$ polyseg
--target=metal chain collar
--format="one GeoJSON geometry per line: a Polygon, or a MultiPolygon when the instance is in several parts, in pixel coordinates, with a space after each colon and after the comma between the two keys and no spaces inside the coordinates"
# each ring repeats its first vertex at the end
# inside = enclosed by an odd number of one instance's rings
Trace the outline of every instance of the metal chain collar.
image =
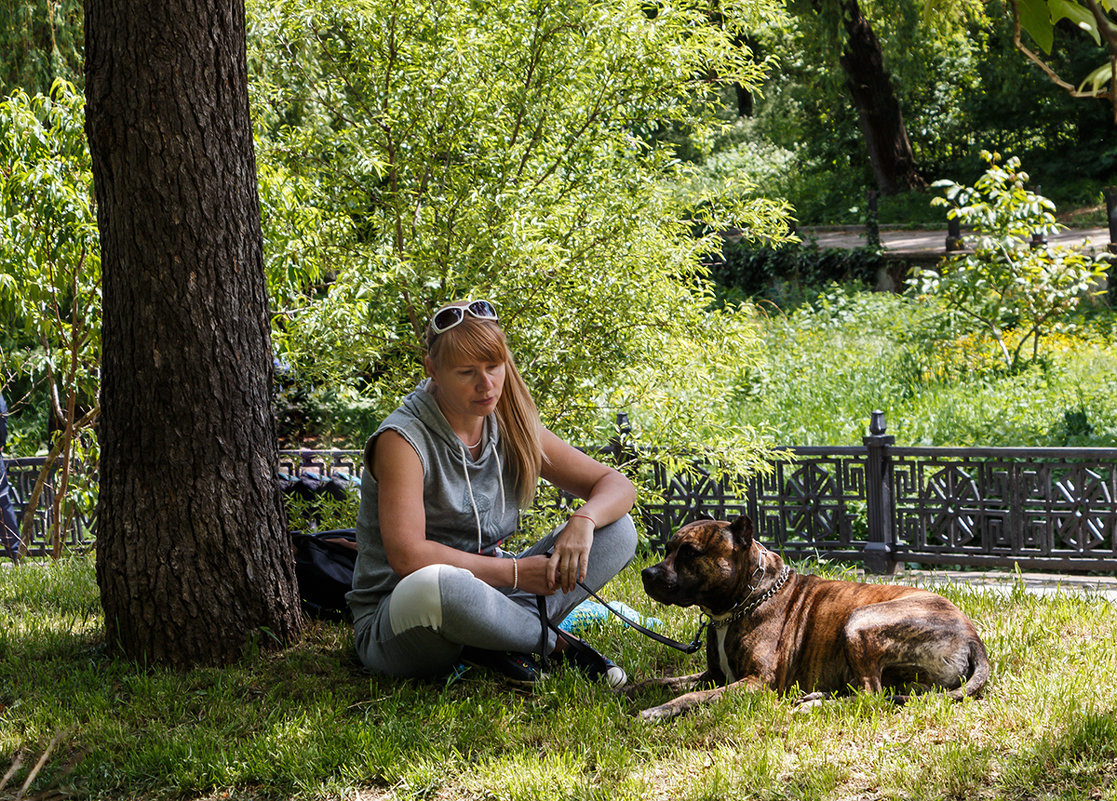
{"type": "Polygon", "coordinates": [[[774,584],[761,595],[746,606],[730,610],[725,617],[719,618],[709,615],[711,623],[715,628],[720,628],[750,613],[780,590],[790,577],[793,571],[786,564],[782,569],[774,584]]]}

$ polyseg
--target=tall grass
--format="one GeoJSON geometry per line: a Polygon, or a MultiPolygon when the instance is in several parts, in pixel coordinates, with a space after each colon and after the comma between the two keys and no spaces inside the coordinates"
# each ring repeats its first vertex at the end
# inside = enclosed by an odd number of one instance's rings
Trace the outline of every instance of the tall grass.
{"type": "MultiPolygon", "coordinates": [[[[27,798],[203,799],[634,799],[1063,798],[1112,797],[1117,779],[1117,613],[1109,602],[1084,596],[1035,597],[1022,590],[995,595],[955,584],[943,592],[974,618],[989,648],[994,672],[983,696],[956,705],[933,693],[898,708],[876,696],[854,695],[800,715],[789,698],[767,692],[737,693],[676,720],[647,726],[634,713],[668,696],[657,690],[629,698],[611,693],[573,672],[558,672],[527,694],[473,670],[457,683],[391,681],[363,674],[352,657],[347,625],[312,622],[302,643],[280,654],[248,653],[233,667],[179,672],[123,662],[105,655],[91,558],[75,558],[0,572],[0,608],[7,619],[0,636],[0,765],[19,763],[0,795],[11,799],[34,771],[27,798]],[[34,764],[51,747],[38,773],[34,764]]],[[[680,655],[609,622],[587,636],[637,678],[701,670],[702,658],[680,655]]],[[[694,611],[654,607],[639,589],[638,572],[630,568],[607,588],[606,594],[661,617],[668,634],[689,639],[697,622],[694,611]]],[[[833,568],[812,564],[809,569],[837,575],[833,568]]]]}
{"type": "Polygon", "coordinates": [[[767,305],[761,320],[765,350],[761,363],[739,387],[726,417],[765,431],[781,445],[859,445],[874,409],[886,411],[889,431],[900,445],[1080,445],[1109,446],[1117,445],[1117,364],[1110,311],[1076,321],[1045,341],[1040,359],[1019,372],[1009,374],[997,360],[993,343],[934,305],[898,295],[831,288],[810,302],[786,313],[767,305]]]}

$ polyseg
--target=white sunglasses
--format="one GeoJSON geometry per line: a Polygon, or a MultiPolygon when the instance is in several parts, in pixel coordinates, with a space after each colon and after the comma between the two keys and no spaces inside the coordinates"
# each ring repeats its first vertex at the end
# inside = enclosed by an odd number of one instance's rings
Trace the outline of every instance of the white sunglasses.
{"type": "Polygon", "coordinates": [[[435,313],[431,319],[430,325],[433,335],[439,335],[459,325],[465,318],[466,312],[478,319],[496,322],[499,318],[494,307],[488,300],[474,300],[463,306],[457,305],[446,306],[435,313]]]}

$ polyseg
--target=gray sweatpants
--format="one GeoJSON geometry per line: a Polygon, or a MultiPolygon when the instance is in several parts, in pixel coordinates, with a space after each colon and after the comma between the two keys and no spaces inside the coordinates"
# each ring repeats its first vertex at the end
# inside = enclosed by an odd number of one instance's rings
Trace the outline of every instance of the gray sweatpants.
{"type": "MultiPolygon", "coordinates": [[[[371,614],[355,621],[355,645],[363,665],[376,672],[398,677],[433,677],[447,674],[459,660],[463,645],[470,645],[481,649],[527,653],[549,652],[554,648],[556,635],[549,630],[544,644],[535,595],[519,590],[497,589],[474,577],[470,571],[446,565],[431,565],[405,577],[371,614]]],[[[634,558],[637,539],[634,523],[628,515],[595,531],[584,584],[597,592],[634,558]]],[[[577,585],[570,593],[559,591],[545,599],[548,619],[556,624],[589,595],[577,585]]],[[[519,558],[549,552],[560,527],[515,557],[519,558]]]]}

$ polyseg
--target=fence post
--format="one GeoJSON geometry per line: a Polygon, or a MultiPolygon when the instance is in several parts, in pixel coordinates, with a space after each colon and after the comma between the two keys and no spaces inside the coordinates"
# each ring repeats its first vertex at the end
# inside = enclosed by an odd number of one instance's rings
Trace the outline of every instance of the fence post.
{"type": "Polygon", "coordinates": [[[960,221],[957,217],[948,217],[948,234],[946,239],[945,248],[946,252],[956,252],[964,249],[965,245],[964,240],[961,234],[960,221]]]}
{"type": "Polygon", "coordinates": [[[866,244],[869,249],[878,250],[881,248],[881,243],[878,218],[878,204],[879,192],[871,189],[868,193],[868,208],[866,220],[866,244]]]}
{"type": "Polygon", "coordinates": [[[886,426],[885,413],[879,409],[871,413],[870,434],[862,439],[867,451],[866,474],[866,485],[868,524],[868,540],[865,547],[864,566],[868,572],[891,575],[896,571],[897,563],[894,554],[894,521],[893,468],[889,450],[895,437],[885,434],[886,426]]]}
{"type": "MultiPolygon", "coordinates": [[[[1105,188],[1103,192],[1105,201],[1109,238],[1106,248],[1106,253],[1113,255],[1117,254],[1117,187],[1111,186],[1105,188]]],[[[1114,268],[1114,261],[1110,259],[1107,271],[1107,285],[1109,302],[1117,305],[1117,272],[1114,268]]]]}
{"type": "Polygon", "coordinates": [[[1117,254],[1117,187],[1110,186],[1104,189],[1104,195],[1106,208],[1109,237],[1109,241],[1106,248],[1108,253],[1117,254]]]}

